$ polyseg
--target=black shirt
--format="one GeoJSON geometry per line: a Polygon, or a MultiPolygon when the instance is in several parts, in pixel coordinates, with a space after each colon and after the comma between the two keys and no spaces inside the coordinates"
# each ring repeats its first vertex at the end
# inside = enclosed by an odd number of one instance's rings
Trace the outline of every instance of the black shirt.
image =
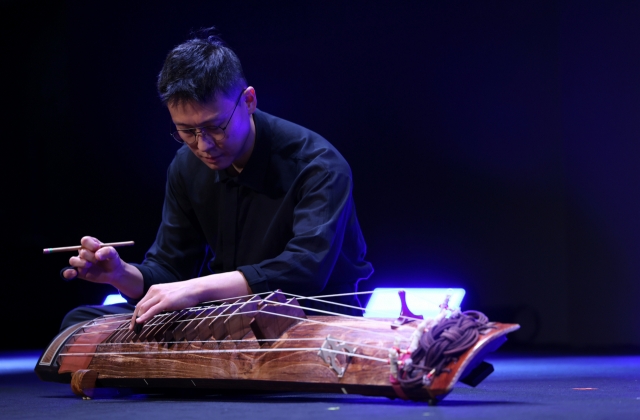
{"type": "MultiPolygon", "coordinates": [[[[136,264],[144,277],[144,293],[153,284],[181,281],[208,274],[240,270],[254,293],[277,290],[306,296],[353,292],[359,279],[367,279],[373,271],[371,264],[364,260],[366,247],[356,216],[352,193],[352,175],[347,162],[329,142],[316,133],[295,124],[257,110],[253,116],[256,128],[255,145],[250,158],[240,174],[232,178],[226,171],[212,171],[185,146],[179,149],[169,168],[161,225],[155,242],[147,253],[143,264],[136,264]],[[205,265],[208,250],[215,256],[205,265]]],[[[336,299],[353,304],[353,298],[336,299]]]]}

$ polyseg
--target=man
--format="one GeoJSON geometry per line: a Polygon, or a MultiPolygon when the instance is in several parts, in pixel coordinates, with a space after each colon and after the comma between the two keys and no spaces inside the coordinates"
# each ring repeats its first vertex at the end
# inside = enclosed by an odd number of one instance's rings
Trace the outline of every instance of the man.
{"type": "MultiPolygon", "coordinates": [[[[256,90],[247,84],[238,57],[210,29],[202,31],[194,38],[174,48],[167,57],[158,79],[158,91],[171,116],[174,126],[171,135],[182,144],[169,168],[161,225],[155,241],[141,265],[123,262],[113,247],[101,247],[101,241],[91,237],[82,237],[80,254],[70,259],[71,267],[62,271],[66,279],[77,277],[94,282],[112,284],[134,306],[77,308],[66,316],[62,327],[107,313],[134,310],[133,322],[143,324],[162,311],[182,309],[202,302],[276,290],[300,295],[339,294],[354,292],[358,281],[369,277],[374,269],[364,260],[366,247],[356,216],[351,192],[352,180],[349,166],[333,146],[316,133],[258,110],[256,90]],[[207,265],[208,249],[214,256],[207,265]]],[[[303,300],[305,306],[345,312],[344,307],[303,300]]],[[[339,302],[355,305],[356,301],[353,296],[334,299],[339,302]]]]}

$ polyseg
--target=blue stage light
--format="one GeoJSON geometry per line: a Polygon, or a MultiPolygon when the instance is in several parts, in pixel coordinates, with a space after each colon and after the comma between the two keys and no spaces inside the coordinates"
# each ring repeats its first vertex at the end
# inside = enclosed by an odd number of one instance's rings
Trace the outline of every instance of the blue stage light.
{"type": "Polygon", "coordinates": [[[446,295],[451,295],[449,302],[449,309],[458,309],[465,294],[465,290],[461,288],[375,288],[365,310],[364,317],[371,318],[396,318],[400,315],[401,303],[397,292],[403,289],[406,293],[406,299],[407,305],[411,312],[417,315],[423,315],[425,319],[434,318],[440,311],[439,305],[444,302],[446,295]]]}
{"type": "Polygon", "coordinates": [[[103,305],[110,305],[118,303],[126,303],[126,300],[119,294],[112,294],[107,296],[103,302],[103,305]]]}
{"type": "Polygon", "coordinates": [[[41,351],[20,351],[22,352],[0,353],[0,375],[7,375],[27,373],[28,372],[33,373],[33,370],[41,354],[41,351]]]}

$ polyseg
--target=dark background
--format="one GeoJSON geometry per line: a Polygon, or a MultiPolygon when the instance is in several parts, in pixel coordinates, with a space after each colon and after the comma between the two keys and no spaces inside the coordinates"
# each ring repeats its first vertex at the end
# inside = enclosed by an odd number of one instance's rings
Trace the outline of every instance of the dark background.
{"type": "Polygon", "coordinates": [[[136,247],[121,250],[123,259],[138,263],[153,240],[160,218],[166,168],[178,146],[166,135],[170,117],[157,98],[154,82],[169,49],[187,39],[191,29],[214,25],[239,56],[263,110],[305,126],[325,136],[343,153],[353,168],[358,214],[376,272],[362,289],[384,286],[466,288],[463,309],[479,309],[502,322],[521,322],[523,329],[512,336],[511,345],[519,348],[632,351],[640,346],[640,260],[638,137],[640,133],[640,2],[625,1],[346,1],[324,2],[206,1],[102,2],[1,0],[4,156],[2,213],[4,285],[2,289],[3,348],[43,348],[54,335],[65,312],[80,304],[98,304],[114,288],[59,279],[58,272],[70,254],[42,255],[42,248],[77,244],[84,234],[106,241],[136,240],[136,247]]]}

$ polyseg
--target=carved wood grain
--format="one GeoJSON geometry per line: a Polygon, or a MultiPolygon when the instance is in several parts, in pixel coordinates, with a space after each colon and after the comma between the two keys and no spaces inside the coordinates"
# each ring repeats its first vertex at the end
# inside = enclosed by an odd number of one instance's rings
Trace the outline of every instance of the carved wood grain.
{"type": "Polygon", "coordinates": [[[319,348],[328,334],[338,339],[384,347],[380,350],[361,347],[358,353],[385,359],[395,337],[400,336],[406,339],[411,332],[407,328],[402,334],[389,329],[388,325],[364,320],[347,320],[330,317],[311,317],[315,321],[332,322],[331,326],[309,323],[295,325],[282,335],[282,339],[268,347],[274,349],[289,348],[293,351],[266,353],[241,352],[245,349],[259,349],[259,344],[251,332],[241,342],[221,341],[218,348],[222,350],[238,350],[231,353],[187,353],[183,351],[217,349],[215,339],[202,343],[181,343],[172,347],[159,343],[126,343],[98,347],[98,353],[120,353],[116,355],[96,355],[89,367],[100,372],[100,378],[156,378],[247,379],[274,381],[303,381],[311,383],[323,382],[349,384],[369,384],[388,385],[389,366],[385,363],[354,357],[347,369],[348,375],[340,379],[331,368],[319,358],[316,351],[294,350],[298,348],[319,348]],[[364,332],[340,329],[339,325],[363,329],[364,332]],[[288,339],[305,338],[318,337],[311,341],[287,341],[288,339]],[[131,352],[158,352],[161,354],[146,354],[130,355],[131,352]],[[373,330],[384,334],[372,334],[373,330]]]}
{"type": "Polygon", "coordinates": [[[477,342],[454,362],[450,364],[446,367],[450,372],[443,372],[435,378],[433,382],[429,388],[429,392],[433,397],[438,398],[449,393],[456,382],[460,379],[460,375],[465,371],[466,367],[476,362],[482,361],[487,353],[496,350],[504,341],[502,338],[508,333],[516,330],[521,327],[516,324],[507,324],[495,323],[495,328],[490,330],[485,334],[480,336],[477,342]]]}
{"type": "MultiPolygon", "coordinates": [[[[155,338],[166,338],[168,330],[150,329],[146,336],[132,342],[128,337],[129,332],[115,332],[127,322],[106,322],[100,319],[76,332],[62,349],[60,353],[97,353],[83,356],[68,355],[60,358],[60,373],[90,370],[99,373],[96,379],[99,386],[138,386],[157,387],[208,386],[213,388],[245,384],[245,389],[261,389],[304,390],[320,392],[351,392],[366,395],[395,395],[389,381],[389,366],[386,362],[353,357],[342,379],[317,353],[327,336],[352,343],[359,348],[355,353],[387,360],[389,350],[400,339],[400,348],[406,348],[411,334],[415,329],[415,323],[402,326],[394,331],[390,327],[392,320],[353,319],[325,316],[312,316],[306,321],[290,326],[278,340],[261,346],[251,330],[241,340],[221,339],[215,335],[205,340],[170,343],[155,338]],[[253,349],[284,349],[287,351],[259,352],[245,351],[253,349]],[[229,351],[217,354],[215,350],[229,351]]],[[[477,343],[455,362],[448,367],[452,372],[438,375],[431,386],[407,391],[409,398],[417,400],[428,400],[441,398],[449,392],[465,370],[481,360],[486,352],[494,350],[501,342],[500,338],[519,327],[513,324],[495,324],[497,328],[481,336],[477,343]]],[[[226,327],[223,321],[229,318],[219,316],[204,327],[209,331],[226,327]]],[[[199,331],[204,324],[199,322],[188,330],[199,331]]],[[[82,377],[78,376],[76,388],[82,389],[82,377]]],[[[233,309],[237,310],[247,303],[238,303],[233,309]]],[[[183,318],[185,314],[181,313],[172,319],[183,318]]],[[[344,365],[345,358],[340,355],[339,360],[344,365]]]]}
{"type": "Polygon", "coordinates": [[[60,353],[68,354],[89,353],[89,355],[84,356],[58,356],[58,362],[60,365],[58,372],[61,373],[73,372],[87,368],[93,358],[90,354],[95,352],[98,345],[112,335],[113,331],[117,329],[122,322],[111,318],[98,318],[92,323],[81,328],[74,333],[61,349],[60,353]]]}
{"type": "Polygon", "coordinates": [[[98,372],[94,370],[89,370],[81,369],[74,372],[72,376],[71,387],[72,391],[77,395],[82,397],[86,397],[90,398],[93,397],[93,392],[96,387],[96,381],[98,376],[98,372]]]}

